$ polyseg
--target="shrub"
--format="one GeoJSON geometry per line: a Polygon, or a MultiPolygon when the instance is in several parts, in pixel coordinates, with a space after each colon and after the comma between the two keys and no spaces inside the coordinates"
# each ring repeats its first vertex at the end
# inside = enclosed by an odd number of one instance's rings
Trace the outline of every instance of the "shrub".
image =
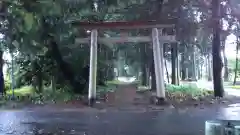
{"type": "Polygon", "coordinates": [[[4,82],[4,90],[6,91],[10,89],[11,87],[11,83],[9,79],[5,79],[4,82]]]}
{"type": "Polygon", "coordinates": [[[74,95],[74,94],[70,92],[72,91],[69,87],[65,86],[67,87],[64,87],[60,89],[55,90],[55,91],[53,90],[49,87],[45,88],[42,94],[44,102],[45,101],[51,100],[60,101],[68,101],[72,99],[74,95]]]}
{"type": "MultiPolygon", "coordinates": [[[[31,86],[22,86],[24,87],[19,87],[21,88],[14,89],[14,94],[17,96],[19,96],[32,95],[34,92],[34,88],[31,86]]],[[[12,95],[13,93],[13,91],[10,89],[9,89],[6,91],[7,95],[12,95]]]]}
{"type": "Polygon", "coordinates": [[[177,94],[183,94],[187,96],[196,97],[200,97],[212,94],[212,91],[206,89],[200,88],[196,87],[198,86],[190,85],[178,85],[180,86],[174,85],[169,84],[167,85],[166,86],[166,90],[168,93],[177,94]]]}

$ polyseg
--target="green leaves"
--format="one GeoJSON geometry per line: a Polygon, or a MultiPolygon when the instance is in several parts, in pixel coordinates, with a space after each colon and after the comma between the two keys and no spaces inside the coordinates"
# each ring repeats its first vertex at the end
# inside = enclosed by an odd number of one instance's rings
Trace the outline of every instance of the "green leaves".
{"type": "Polygon", "coordinates": [[[34,24],[34,17],[32,13],[25,13],[24,16],[24,25],[26,30],[29,31],[31,30],[34,24]]]}
{"type": "Polygon", "coordinates": [[[39,6],[38,6],[41,11],[43,16],[54,16],[54,15],[58,16],[62,15],[62,11],[61,6],[60,4],[52,0],[39,0],[38,2],[39,6]]]}

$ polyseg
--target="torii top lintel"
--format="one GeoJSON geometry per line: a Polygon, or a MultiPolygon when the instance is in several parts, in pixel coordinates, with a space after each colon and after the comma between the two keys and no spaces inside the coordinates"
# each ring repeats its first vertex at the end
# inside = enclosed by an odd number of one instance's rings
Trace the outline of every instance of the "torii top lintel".
{"type": "Polygon", "coordinates": [[[79,28],[96,29],[137,29],[154,28],[174,28],[174,25],[172,24],[159,24],[158,22],[154,21],[138,22],[140,21],[133,21],[127,22],[129,21],[113,22],[85,22],[73,21],[75,22],[70,22],[74,25],[79,28]]]}

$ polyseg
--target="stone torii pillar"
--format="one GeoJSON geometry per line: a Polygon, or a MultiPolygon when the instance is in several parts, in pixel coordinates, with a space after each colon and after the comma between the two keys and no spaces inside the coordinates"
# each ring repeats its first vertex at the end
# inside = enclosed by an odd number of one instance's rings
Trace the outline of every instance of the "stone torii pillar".
{"type": "Polygon", "coordinates": [[[96,29],[95,29],[91,31],[91,35],[90,48],[90,68],[89,73],[90,71],[89,76],[89,87],[88,94],[89,104],[91,107],[94,103],[96,99],[96,88],[97,82],[96,84],[97,80],[97,49],[98,43],[97,41],[98,33],[96,29]]]}
{"type": "Polygon", "coordinates": [[[163,45],[161,45],[159,40],[159,36],[162,36],[162,30],[156,29],[158,28],[153,28],[152,31],[152,39],[153,49],[154,63],[155,69],[156,83],[157,91],[156,89],[157,95],[156,95],[157,100],[157,104],[158,104],[165,101],[165,93],[164,76],[164,66],[163,62],[164,58],[163,51],[163,45]]]}

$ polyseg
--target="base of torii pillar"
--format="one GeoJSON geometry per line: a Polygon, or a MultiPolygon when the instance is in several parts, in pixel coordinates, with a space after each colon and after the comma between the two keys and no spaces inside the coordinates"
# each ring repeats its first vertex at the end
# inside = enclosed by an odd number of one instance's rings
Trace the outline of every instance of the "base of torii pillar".
{"type": "Polygon", "coordinates": [[[89,98],[88,101],[88,105],[91,107],[93,107],[96,102],[96,98],[89,98]]]}
{"type": "Polygon", "coordinates": [[[150,96],[150,103],[156,105],[166,106],[171,105],[166,99],[166,98],[156,96],[152,96],[151,98],[150,96]]]}

